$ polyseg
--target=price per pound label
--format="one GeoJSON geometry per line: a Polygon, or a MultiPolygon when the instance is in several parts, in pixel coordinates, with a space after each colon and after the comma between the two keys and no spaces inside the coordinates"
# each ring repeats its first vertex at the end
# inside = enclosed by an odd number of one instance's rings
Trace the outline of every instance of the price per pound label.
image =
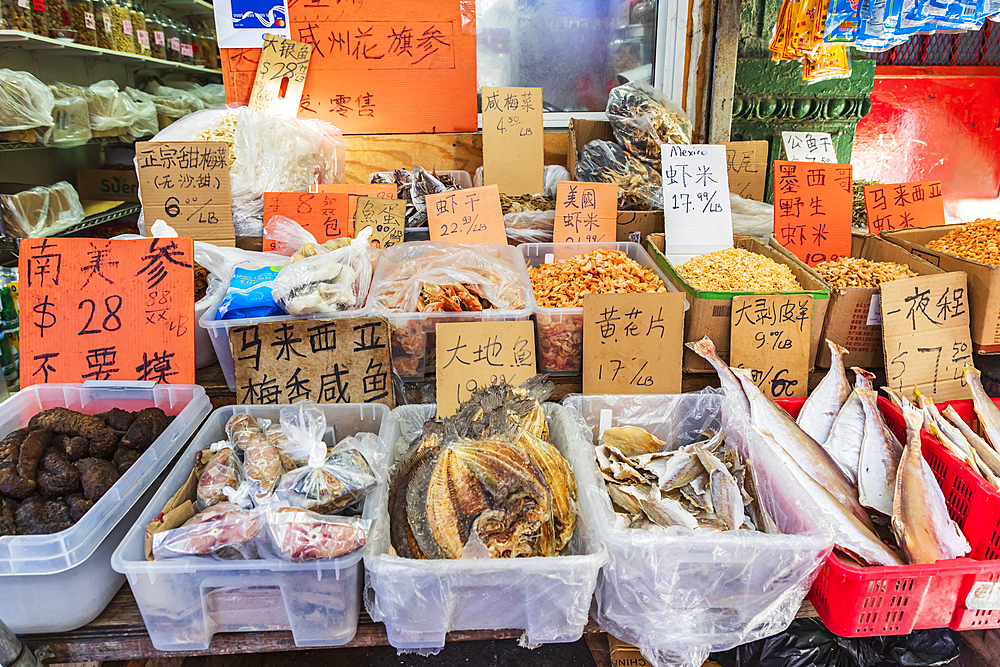
{"type": "Polygon", "coordinates": [[[541,88],[501,87],[484,87],[481,92],[482,100],[483,149],[485,183],[498,185],[501,191],[510,195],[532,194],[542,191],[544,184],[544,156],[541,88]]]}
{"type": "Polygon", "coordinates": [[[554,237],[554,243],[588,243],[611,242],[616,241],[617,223],[617,183],[591,183],[560,181],[557,185],[554,237]]]}
{"type": "Polygon", "coordinates": [[[499,198],[499,191],[496,185],[481,187],[425,196],[428,217],[430,240],[458,243],[488,243],[507,244],[507,240],[499,198]]]}
{"type": "Polygon", "coordinates": [[[754,382],[764,394],[774,398],[793,398],[807,395],[813,300],[810,295],[768,295],[738,296],[733,299],[732,313],[730,362],[733,367],[751,369],[754,382]]]}

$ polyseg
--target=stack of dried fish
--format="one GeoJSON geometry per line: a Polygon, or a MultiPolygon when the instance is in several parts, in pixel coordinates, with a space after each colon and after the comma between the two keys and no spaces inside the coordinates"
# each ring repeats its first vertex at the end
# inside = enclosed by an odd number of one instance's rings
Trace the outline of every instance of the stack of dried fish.
{"type": "Polygon", "coordinates": [[[405,218],[405,227],[426,227],[428,223],[424,196],[459,189],[461,188],[450,175],[444,174],[439,175],[433,172],[428,172],[419,165],[414,167],[412,172],[401,169],[394,170],[392,179],[385,175],[377,174],[372,178],[372,183],[395,183],[397,187],[397,198],[406,201],[405,218]]]}
{"type": "Polygon", "coordinates": [[[504,193],[500,193],[501,210],[504,215],[511,213],[518,213],[528,211],[549,211],[555,209],[555,198],[547,197],[540,195],[527,195],[511,196],[504,193]]]}
{"type": "Polygon", "coordinates": [[[535,376],[516,388],[502,381],[479,390],[449,419],[427,421],[422,436],[392,469],[388,504],[391,542],[399,557],[425,559],[476,557],[521,557],[558,555],[570,540],[576,526],[576,481],[569,464],[548,440],[548,428],[542,403],[554,389],[545,376],[535,376]]]}
{"type": "Polygon", "coordinates": [[[606,488],[616,511],[629,527],[647,529],[676,526],[692,529],[717,530],[756,529],[761,519],[752,520],[756,507],[744,487],[746,470],[737,451],[722,433],[705,433],[705,440],[683,446],[673,451],[662,451],[666,444],[641,428],[627,426],[604,429],[596,450],[598,464],[605,477],[606,488]]]}

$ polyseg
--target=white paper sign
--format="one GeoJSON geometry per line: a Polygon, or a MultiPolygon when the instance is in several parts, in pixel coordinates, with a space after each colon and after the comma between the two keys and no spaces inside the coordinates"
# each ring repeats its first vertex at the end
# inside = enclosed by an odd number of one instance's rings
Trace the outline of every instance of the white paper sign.
{"type": "Polygon", "coordinates": [[[732,219],[729,195],[728,172],[725,145],[661,145],[665,228],[665,246],[668,259],[675,264],[682,263],[695,256],[714,251],[733,247],[732,219]]]}
{"type": "Polygon", "coordinates": [[[291,39],[288,17],[287,0],[215,0],[214,6],[218,44],[220,48],[262,48],[265,33],[291,39]]]}
{"type": "Polygon", "coordinates": [[[882,316],[880,304],[880,294],[878,293],[872,295],[866,323],[869,326],[882,326],[882,316]]]}
{"type": "Polygon", "coordinates": [[[1000,586],[997,582],[981,581],[975,581],[966,599],[966,608],[972,610],[995,610],[1000,609],[1000,586]]]}
{"type": "Polygon", "coordinates": [[[812,132],[782,131],[782,138],[787,160],[797,162],[809,162],[838,163],[834,145],[830,134],[823,132],[812,132]]]}

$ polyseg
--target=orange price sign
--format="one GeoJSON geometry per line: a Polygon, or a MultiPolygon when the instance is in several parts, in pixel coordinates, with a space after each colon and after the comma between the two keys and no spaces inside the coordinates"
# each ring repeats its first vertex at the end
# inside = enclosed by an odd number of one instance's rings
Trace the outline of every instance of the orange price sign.
{"type": "Polygon", "coordinates": [[[151,380],[163,383],[188,384],[194,383],[194,309],[193,240],[189,238],[157,238],[137,240],[114,240],[83,238],[22,239],[19,256],[21,325],[20,336],[20,374],[22,387],[40,383],[81,382],[89,380],[151,380]]]}
{"type": "Polygon", "coordinates": [[[426,196],[425,200],[428,217],[430,240],[469,244],[484,243],[508,244],[499,197],[498,185],[490,185],[481,187],[452,191],[426,196]]]}
{"type": "Polygon", "coordinates": [[[851,165],[774,161],[774,232],[780,244],[810,266],[850,255],[852,220],[852,170],[851,165]]]}
{"type": "Polygon", "coordinates": [[[869,233],[873,234],[899,229],[944,225],[945,219],[941,186],[941,181],[873,185],[864,187],[864,195],[869,233]]]}
{"type": "Polygon", "coordinates": [[[311,186],[311,192],[348,195],[348,209],[350,228],[356,232],[354,222],[359,197],[364,197],[384,199],[397,199],[397,189],[395,183],[385,184],[377,184],[320,184],[311,186]]]}
{"type": "Polygon", "coordinates": [[[616,183],[596,183],[569,181],[558,181],[557,188],[554,233],[554,243],[580,243],[615,242],[617,229],[617,191],[618,187],[616,183]]]}
{"type": "MultiPolygon", "coordinates": [[[[320,244],[330,239],[348,237],[353,237],[353,227],[348,211],[349,196],[345,194],[303,193],[265,193],[263,199],[263,220],[265,229],[274,216],[279,215],[292,219],[312,234],[320,244]]],[[[265,230],[263,242],[263,251],[273,251],[277,248],[274,239],[269,238],[265,230]]]]}

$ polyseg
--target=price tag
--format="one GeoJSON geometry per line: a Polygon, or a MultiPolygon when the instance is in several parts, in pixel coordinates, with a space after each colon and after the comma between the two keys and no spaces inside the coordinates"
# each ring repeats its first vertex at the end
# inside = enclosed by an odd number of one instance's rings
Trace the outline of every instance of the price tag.
{"type": "Polygon", "coordinates": [[[248,106],[251,111],[272,111],[294,116],[298,110],[314,45],[287,39],[271,34],[266,34],[248,106]]]}
{"type": "Polygon", "coordinates": [[[109,14],[102,14],[103,21],[106,34],[112,34],[112,22],[111,18],[109,14]]]}
{"type": "Polygon", "coordinates": [[[665,234],[666,253],[671,262],[680,264],[697,255],[733,247],[732,223],[725,147],[718,145],[665,145],[661,147],[662,157],[665,234]]]}
{"type": "Polygon", "coordinates": [[[115,241],[89,238],[22,239],[19,256],[21,326],[20,331],[20,378],[22,387],[40,383],[79,382],[90,380],[153,380],[161,383],[188,384],[194,383],[194,306],[193,245],[191,238],[170,238],[115,241]]]}
{"type": "Polygon", "coordinates": [[[964,376],[964,366],[972,362],[967,278],[965,272],[951,272],[883,283],[880,288],[887,385],[908,396],[916,386],[924,395],[938,401],[964,399],[969,396],[964,376]]]}
{"type": "Polygon", "coordinates": [[[95,17],[93,13],[89,12],[84,12],[85,26],[88,29],[94,30],[96,27],[95,17]]]}
{"type": "MultiPolygon", "coordinates": [[[[353,238],[353,229],[349,221],[348,210],[348,196],[344,194],[304,193],[264,193],[263,201],[264,211],[263,221],[266,230],[273,217],[279,215],[292,219],[312,234],[320,244],[335,238],[353,238]]],[[[262,250],[267,251],[276,250],[274,241],[265,230],[262,250]]]]}
{"type": "Polygon", "coordinates": [[[141,200],[148,230],[155,220],[162,219],[172,226],[179,234],[222,246],[235,246],[235,234],[232,219],[232,203],[228,159],[228,146],[223,142],[137,142],[136,151],[141,200]]]}
{"type": "Polygon", "coordinates": [[[165,46],[165,36],[164,32],[160,31],[154,31],[154,40],[156,45],[161,46],[165,46]]]}
{"type": "Polygon", "coordinates": [[[813,164],[776,161],[774,168],[775,189],[774,194],[774,232],[780,244],[810,266],[850,255],[853,199],[852,190],[852,169],[850,165],[813,164]]]}
{"type": "Polygon", "coordinates": [[[544,160],[542,106],[542,88],[500,87],[484,86],[481,91],[482,108],[484,183],[498,185],[502,192],[512,195],[534,194],[541,192],[544,186],[544,160]]]}
{"type": "Polygon", "coordinates": [[[477,389],[502,380],[516,386],[536,374],[535,338],[534,323],[530,321],[488,322],[440,323],[436,324],[436,379],[438,416],[445,417],[453,415],[461,403],[467,400],[477,389]]]}
{"type": "Polygon", "coordinates": [[[17,4],[18,4],[19,7],[24,8],[31,8],[32,4],[30,0],[18,0],[17,4]]]}
{"type": "Polygon", "coordinates": [[[310,192],[348,194],[348,208],[350,228],[354,230],[354,219],[359,197],[372,197],[386,199],[396,199],[397,191],[395,184],[319,184],[311,186],[310,192]]]}
{"type": "Polygon", "coordinates": [[[181,52],[182,56],[189,57],[193,57],[193,49],[192,45],[188,44],[181,44],[181,52]]]}
{"type": "Polygon", "coordinates": [[[133,29],[131,21],[126,19],[127,20],[123,20],[123,31],[125,35],[131,36],[133,33],[133,29]]]}
{"type": "Polygon", "coordinates": [[[430,240],[469,244],[480,243],[508,244],[499,199],[499,192],[496,184],[482,187],[447,192],[426,196],[425,201],[428,215],[430,240]]]}
{"type": "Polygon", "coordinates": [[[726,156],[729,184],[729,191],[747,199],[758,201],[764,201],[764,197],[768,166],[769,143],[763,140],[758,141],[732,142],[725,143],[726,156]]]}
{"type": "Polygon", "coordinates": [[[297,320],[230,328],[229,341],[235,365],[237,403],[242,404],[287,404],[302,400],[310,400],[320,403],[379,403],[395,408],[388,324],[386,318],[360,318],[297,320]]]}
{"type": "Polygon", "coordinates": [[[940,180],[929,182],[889,184],[863,186],[869,233],[876,234],[885,231],[946,224],[940,180]]]}
{"type": "Polygon", "coordinates": [[[382,249],[403,243],[404,229],[405,201],[397,199],[362,197],[357,199],[357,210],[354,223],[355,231],[355,238],[365,227],[372,227],[373,231],[371,238],[372,242],[382,249]]]}
{"type": "Polygon", "coordinates": [[[43,12],[47,11],[46,6],[45,0],[32,0],[32,6],[35,11],[43,12]]]}
{"type": "Polygon", "coordinates": [[[617,230],[617,183],[589,183],[572,181],[558,181],[557,188],[554,233],[554,243],[584,243],[615,242],[617,230]]]}
{"type": "Polygon", "coordinates": [[[660,394],[681,393],[681,366],[685,299],[681,292],[640,294],[594,294],[584,298],[583,353],[583,393],[588,394],[660,394]]]}
{"type": "Polygon", "coordinates": [[[176,51],[180,51],[181,47],[180,38],[171,38],[170,42],[170,46],[171,50],[176,51]]]}
{"type": "Polygon", "coordinates": [[[751,369],[754,382],[764,394],[774,398],[788,398],[806,396],[808,391],[808,373],[813,300],[809,295],[774,294],[770,295],[738,296],[733,298],[731,333],[731,366],[751,369]]]}
{"type": "Polygon", "coordinates": [[[782,131],[782,139],[787,161],[808,162],[837,163],[838,161],[834,145],[830,134],[822,132],[804,132],[782,131]]]}
{"type": "Polygon", "coordinates": [[[141,46],[149,46],[150,44],[148,31],[143,30],[139,30],[136,34],[138,42],[141,46]]]}

